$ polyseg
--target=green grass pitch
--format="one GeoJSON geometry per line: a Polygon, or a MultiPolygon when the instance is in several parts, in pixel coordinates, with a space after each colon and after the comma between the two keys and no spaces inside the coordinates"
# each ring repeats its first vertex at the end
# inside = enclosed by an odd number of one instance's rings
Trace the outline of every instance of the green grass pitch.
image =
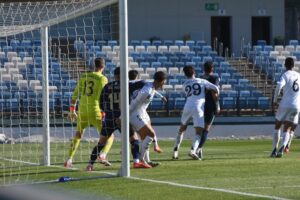
{"type": "Polygon", "coordinates": [[[10,160],[23,160],[29,162],[37,162],[35,159],[42,149],[39,144],[7,145],[1,145],[2,152],[6,154],[6,160],[0,159],[0,186],[26,182],[39,182],[55,180],[62,176],[67,176],[81,180],[62,183],[52,183],[44,185],[54,190],[63,188],[68,191],[77,191],[85,195],[104,196],[114,199],[141,199],[145,200],[162,199],[166,200],[183,199],[267,199],[271,196],[286,199],[300,199],[300,140],[296,139],[293,142],[291,152],[282,158],[269,158],[272,140],[211,140],[207,142],[204,151],[204,160],[200,161],[191,160],[187,155],[192,141],[185,140],[181,146],[179,160],[171,160],[173,141],[160,141],[160,145],[165,152],[158,154],[151,149],[150,155],[152,159],[161,163],[159,167],[148,169],[131,169],[131,178],[123,178],[114,176],[106,177],[110,173],[116,173],[120,167],[120,142],[115,142],[109,156],[109,160],[113,162],[111,167],[106,167],[96,163],[94,172],[89,173],[84,171],[90,152],[94,144],[82,143],[76,157],[75,170],[71,170],[62,168],[62,162],[67,155],[68,144],[60,143],[52,144],[51,153],[51,160],[57,166],[51,167],[29,166],[25,163],[14,162],[10,160]],[[10,155],[13,149],[15,154],[10,155]],[[265,198],[258,195],[265,195],[265,198]],[[239,194],[234,192],[244,193],[239,194]]]}

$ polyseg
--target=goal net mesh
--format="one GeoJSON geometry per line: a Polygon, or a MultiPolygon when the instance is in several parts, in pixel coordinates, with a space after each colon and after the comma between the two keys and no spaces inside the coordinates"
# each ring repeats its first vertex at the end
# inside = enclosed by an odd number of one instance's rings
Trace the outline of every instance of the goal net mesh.
{"type": "MultiPolygon", "coordinates": [[[[105,74],[109,81],[113,80],[113,71],[118,63],[118,55],[111,53],[113,48],[118,48],[119,29],[118,5],[116,0],[66,0],[62,1],[48,1],[6,2],[0,4],[0,113],[1,117],[0,124],[0,168],[1,174],[0,185],[6,185],[24,183],[32,183],[45,180],[56,179],[61,176],[65,176],[69,174],[63,167],[63,163],[68,157],[71,140],[74,136],[76,131],[76,124],[67,120],[72,94],[82,73],[91,70],[96,57],[104,57],[107,64],[105,74]],[[50,159],[51,167],[43,167],[43,83],[42,48],[41,28],[48,26],[48,48],[49,54],[48,58],[49,66],[48,74],[50,129],[50,159]]],[[[74,158],[74,167],[79,170],[84,170],[92,150],[100,136],[94,127],[86,129],[74,158]]],[[[120,160],[120,152],[113,152],[109,153],[114,160],[120,160]]],[[[112,168],[105,168],[106,171],[113,171],[112,168]]],[[[121,164],[117,161],[115,167],[121,164]]]]}

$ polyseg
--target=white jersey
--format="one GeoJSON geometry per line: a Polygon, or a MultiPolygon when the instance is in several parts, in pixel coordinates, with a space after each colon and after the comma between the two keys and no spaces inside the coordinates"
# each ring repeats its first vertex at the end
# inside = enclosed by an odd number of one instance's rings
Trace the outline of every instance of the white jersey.
{"type": "Polygon", "coordinates": [[[187,97],[186,104],[191,104],[200,103],[200,104],[205,102],[205,89],[208,89],[216,91],[218,94],[219,92],[219,90],[217,86],[204,79],[198,78],[191,78],[193,79],[189,79],[184,82],[183,87],[185,91],[186,97],[187,97]]]}
{"type": "Polygon", "coordinates": [[[288,70],[282,75],[280,79],[277,83],[277,86],[274,95],[273,101],[276,102],[281,89],[283,89],[283,95],[280,103],[280,107],[287,108],[295,108],[300,109],[300,93],[299,89],[300,79],[300,74],[297,72],[290,70],[288,70]]]}
{"type": "Polygon", "coordinates": [[[130,113],[138,111],[139,112],[145,112],[153,98],[155,94],[155,90],[152,81],[151,83],[147,82],[138,92],[137,94],[132,96],[132,100],[130,104],[130,113]]]}
{"type": "Polygon", "coordinates": [[[194,127],[200,127],[204,128],[204,113],[205,93],[205,89],[210,89],[215,91],[219,93],[219,91],[218,87],[208,81],[204,79],[196,78],[186,80],[183,85],[186,95],[187,99],[184,107],[181,119],[181,124],[186,125],[187,125],[188,122],[192,117],[193,121],[194,127]]]}

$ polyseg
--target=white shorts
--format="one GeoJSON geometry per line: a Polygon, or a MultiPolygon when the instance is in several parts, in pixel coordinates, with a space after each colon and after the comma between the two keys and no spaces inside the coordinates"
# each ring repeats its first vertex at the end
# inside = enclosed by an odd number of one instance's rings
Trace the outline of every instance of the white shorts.
{"type": "Polygon", "coordinates": [[[298,124],[299,118],[299,114],[300,110],[296,108],[285,108],[279,107],[276,113],[276,114],[275,118],[279,121],[289,121],[295,123],[293,124],[298,124]]]}
{"type": "Polygon", "coordinates": [[[146,111],[144,112],[134,112],[130,114],[130,123],[135,130],[138,131],[147,124],[151,123],[150,118],[147,112],[146,111]]]}
{"type": "Polygon", "coordinates": [[[188,121],[192,118],[193,118],[193,123],[194,127],[200,127],[204,128],[204,104],[196,106],[194,105],[187,105],[187,103],[184,107],[184,109],[181,118],[181,124],[186,125],[187,125],[188,121]]]}

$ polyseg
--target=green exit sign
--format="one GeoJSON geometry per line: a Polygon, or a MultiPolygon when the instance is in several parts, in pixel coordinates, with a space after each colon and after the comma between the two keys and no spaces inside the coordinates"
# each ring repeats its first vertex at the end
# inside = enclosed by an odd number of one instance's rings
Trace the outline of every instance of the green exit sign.
{"type": "Polygon", "coordinates": [[[217,11],[219,8],[219,4],[217,3],[205,3],[205,10],[210,11],[217,11]]]}

